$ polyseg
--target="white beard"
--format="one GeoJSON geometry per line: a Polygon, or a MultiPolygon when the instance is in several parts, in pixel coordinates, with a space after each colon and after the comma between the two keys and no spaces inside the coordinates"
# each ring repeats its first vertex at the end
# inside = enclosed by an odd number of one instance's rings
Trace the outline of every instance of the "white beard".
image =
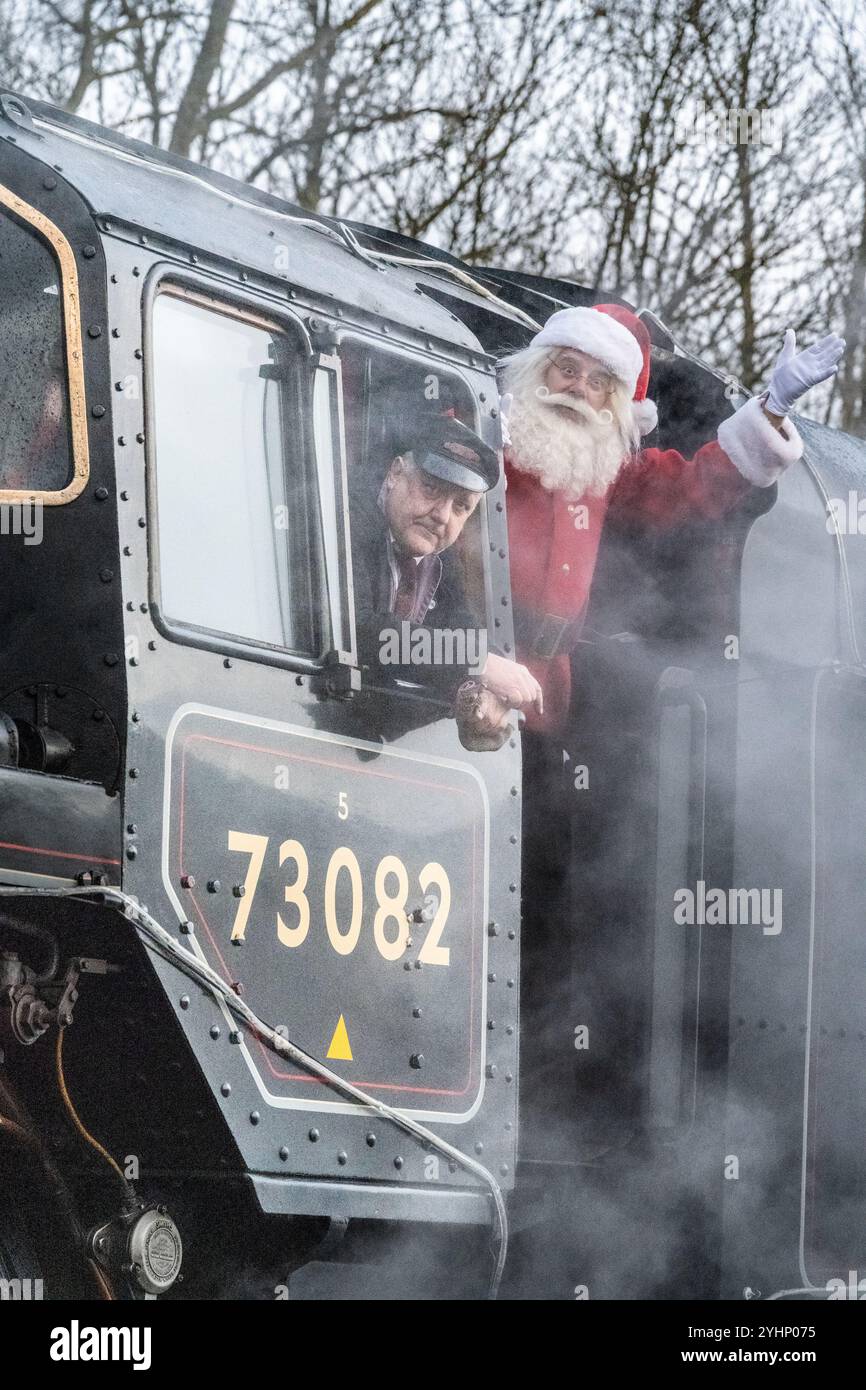
{"type": "Polygon", "coordinates": [[[543,487],[553,491],[565,491],[573,500],[585,495],[602,496],[615,480],[629,452],[615,419],[606,420],[588,404],[569,395],[538,394],[538,389],[530,387],[515,393],[508,419],[513,464],[521,471],[537,477],[543,487]],[[563,405],[572,412],[568,418],[558,414],[555,405],[563,405]]]}

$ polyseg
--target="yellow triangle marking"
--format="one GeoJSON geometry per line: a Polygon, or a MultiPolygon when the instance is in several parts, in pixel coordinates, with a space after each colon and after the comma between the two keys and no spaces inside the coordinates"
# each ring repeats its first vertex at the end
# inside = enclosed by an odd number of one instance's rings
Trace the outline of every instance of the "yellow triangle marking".
{"type": "Polygon", "coordinates": [[[353,1056],[344,1018],[341,1012],[326,1055],[328,1059],[353,1061],[353,1056]]]}

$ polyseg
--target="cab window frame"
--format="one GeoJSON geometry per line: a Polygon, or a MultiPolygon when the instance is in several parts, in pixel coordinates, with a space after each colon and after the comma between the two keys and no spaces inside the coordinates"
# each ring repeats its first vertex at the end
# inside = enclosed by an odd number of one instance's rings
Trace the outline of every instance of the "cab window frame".
{"type": "Polygon", "coordinates": [[[333,465],[335,490],[339,485],[338,471],[346,466],[339,448],[330,462],[318,457],[313,422],[314,385],[319,371],[319,356],[313,348],[303,320],[274,301],[202,272],[191,271],[173,261],[154,264],[145,283],[142,304],[145,354],[144,411],[146,430],[146,487],[148,518],[149,596],[154,623],[169,641],[311,675],[329,664],[333,646],[330,586],[345,587],[345,564],[338,555],[339,577],[330,573],[323,532],[322,473],[333,465]],[[163,293],[178,297],[283,339],[288,349],[281,386],[283,409],[296,410],[298,449],[293,456],[287,450],[284,429],[282,463],[286,479],[290,462],[296,461],[302,471],[306,504],[304,516],[310,606],[316,650],[309,652],[226,631],[202,627],[166,614],[163,603],[158,501],[159,458],[156,443],[157,404],[155,399],[154,316],[157,300],[163,293]]]}
{"type": "Polygon", "coordinates": [[[35,502],[50,506],[64,505],[75,500],[84,490],[89,482],[90,468],[80,293],[77,267],[73,250],[62,230],[45,214],[25,201],[4,184],[0,182],[0,215],[10,215],[13,224],[17,221],[25,225],[48,250],[57,268],[60,289],[59,304],[61,315],[64,365],[65,404],[68,412],[69,480],[61,489],[0,488],[0,504],[35,502]]]}

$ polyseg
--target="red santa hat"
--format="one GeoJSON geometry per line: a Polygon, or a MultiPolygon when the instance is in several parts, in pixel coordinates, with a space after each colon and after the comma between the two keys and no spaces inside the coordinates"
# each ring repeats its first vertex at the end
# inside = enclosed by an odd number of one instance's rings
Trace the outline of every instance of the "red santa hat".
{"type": "Polygon", "coordinates": [[[616,304],[599,304],[591,307],[573,307],[554,312],[531,342],[532,347],[548,347],[573,348],[595,358],[612,374],[625,384],[633,398],[632,410],[640,435],[650,434],[658,422],[656,404],[646,396],[649,382],[651,343],[647,328],[631,310],[616,304]]]}

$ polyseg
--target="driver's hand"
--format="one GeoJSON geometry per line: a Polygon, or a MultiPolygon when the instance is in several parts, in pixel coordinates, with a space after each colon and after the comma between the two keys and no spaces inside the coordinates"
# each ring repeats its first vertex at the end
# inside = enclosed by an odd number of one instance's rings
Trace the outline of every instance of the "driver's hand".
{"type": "Polygon", "coordinates": [[[460,739],[464,746],[475,751],[494,751],[502,746],[512,731],[508,716],[510,706],[477,680],[471,680],[464,683],[458,692],[455,711],[460,739]]]}

